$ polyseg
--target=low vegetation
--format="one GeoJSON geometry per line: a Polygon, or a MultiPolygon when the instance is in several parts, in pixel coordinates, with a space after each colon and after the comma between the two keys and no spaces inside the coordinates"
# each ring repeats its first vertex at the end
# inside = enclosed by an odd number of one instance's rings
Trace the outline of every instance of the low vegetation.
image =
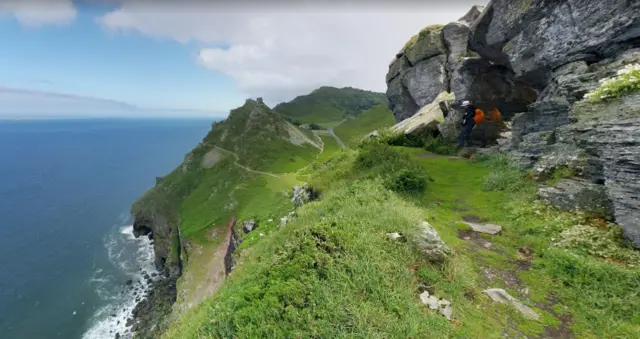
{"type": "Polygon", "coordinates": [[[300,96],[289,102],[280,104],[274,107],[274,110],[286,118],[305,124],[309,124],[313,123],[325,127],[332,127],[349,117],[355,117],[367,110],[381,104],[386,104],[386,96],[382,93],[371,92],[348,87],[344,88],[322,87],[306,95],[300,96]]]}
{"type": "Polygon", "coordinates": [[[615,99],[627,94],[640,91],[640,64],[632,64],[626,66],[617,72],[617,75],[611,78],[602,79],[600,82],[600,87],[594,91],[585,95],[585,98],[594,103],[615,99]]]}
{"type": "Polygon", "coordinates": [[[335,127],[334,131],[347,146],[356,146],[364,136],[375,130],[395,125],[395,120],[393,115],[386,105],[379,105],[364,112],[354,119],[350,119],[335,127]]]}
{"type": "MultiPolygon", "coordinates": [[[[211,277],[209,263],[229,219],[235,215],[240,222],[254,218],[258,230],[242,235],[243,241],[234,254],[238,265],[217,291],[198,300],[192,292],[178,303],[194,302],[194,307],[177,314],[164,338],[288,338],[292,337],[415,338],[481,338],[527,337],[640,338],[640,270],[640,255],[623,240],[619,226],[579,213],[563,213],[536,200],[537,185],[529,175],[511,167],[506,156],[476,156],[472,161],[451,156],[456,148],[430,135],[408,137],[379,127],[379,136],[356,143],[382,108],[375,108],[335,129],[337,134],[350,141],[351,148],[340,149],[335,139],[325,131],[300,131],[301,139],[324,142],[321,154],[310,143],[282,145],[290,125],[279,116],[260,109],[240,110],[225,123],[217,124],[203,142],[188,155],[183,165],[158,182],[134,207],[134,211],[149,213],[161,211],[178,224],[191,253],[178,287],[181,291],[197,291],[198,283],[211,277]],[[452,252],[443,264],[430,263],[415,246],[421,220],[431,223],[452,252]],[[488,288],[502,288],[541,315],[538,321],[528,320],[508,306],[492,302],[482,291],[488,288]],[[317,200],[296,209],[297,217],[280,227],[280,219],[295,209],[289,195],[291,187],[304,181],[320,194],[317,200]],[[453,303],[453,312],[451,321],[422,305],[418,295],[426,290],[453,303]],[[499,235],[473,233],[465,221],[502,225],[499,235]],[[216,145],[232,152],[222,154],[212,166],[203,166],[203,159],[216,145]],[[391,241],[386,233],[400,232],[406,241],[391,241]]],[[[561,167],[546,180],[558,180],[569,174],[561,167]]]]}
{"type": "Polygon", "coordinates": [[[431,25],[424,28],[417,34],[413,36],[407,41],[403,47],[402,51],[405,53],[410,49],[422,38],[434,32],[442,29],[443,25],[437,24],[435,25],[431,25]]]}
{"type": "Polygon", "coordinates": [[[640,333],[637,291],[640,287],[637,252],[621,242],[618,227],[582,215],[559,212],[536,201],[534,181],[511,167],[504,157],[485,157],[469,160],[429,156],[423,149],[391,146],[383,139],[365,141],[356,148],[338,152],[327,161],[310,167],[308,182],[321,193],[321,199],[297,209],[298,218],[282,228],[269,224],[261,229],[265,236],[252,235],[236,254],[241,263],[216,294],[182,316],[165,336],[169,338],[338,337],[467,337],[500,338],[507,336],[549,337],[570,336],[589,338],[614,337],[637,337],[640,333]],[[387,239],[387,232],[400,232],[412,240],[419,220],[425,220],[435,226],[445,242],[453,248],[453,255],[441,266],[428,263],[410,242],[394,242],[387,239]],[[491,287],[503,288],[542,315],[539,321],[527,320],[507,306],[493,303],[480,291],[491,287]],[[421,304],[417,295],[425,289],[453,302],[454,312],[451,322],[421,304]],[[466,219],[489,221],[503,226],[502,234],[495,236],[474,234],[461,222],[466,219]],[[504,174],[509,180],[495,179],[504,174]]]}

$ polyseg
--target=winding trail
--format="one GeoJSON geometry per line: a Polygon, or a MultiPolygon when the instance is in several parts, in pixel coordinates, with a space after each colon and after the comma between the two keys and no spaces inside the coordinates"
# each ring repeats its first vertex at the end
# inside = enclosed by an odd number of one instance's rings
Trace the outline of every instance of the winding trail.
{"type": "Polygon", "coordinates": [[[214,145],[214,147],[218,149],[219,150],[232,155],[237,159],[234,163],[236,166],[250,172],[258,174],[267,175],[275,178],[279,178],[279,176],[269,172],[264,172],[251,169],[239,163],[240,159],[238,155],[235,153],[224,149],[214,145]]]}
{"type": "Polygon", "coordinates": [[[342,141],[334,132],[334,128],[332,126],[331,128],[327,128],[329,129],[327,130],[330,135],[335,138],[338,143],[340,147],[341,148],[345,148],[345,144],[342,141]]]}

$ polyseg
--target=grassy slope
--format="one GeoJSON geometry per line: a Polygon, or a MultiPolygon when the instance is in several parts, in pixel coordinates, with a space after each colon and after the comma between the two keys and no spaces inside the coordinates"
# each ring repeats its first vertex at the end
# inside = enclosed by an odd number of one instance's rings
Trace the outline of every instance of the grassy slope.
{"type": "MultiPolygon", "coordinates": [[[[211,274],[209,264],[217,246],[225,241],[225,225],[232,216],[238,217],[240,221],[254,218],[262,222],[272,218],[276,219],[288,213],[293,207],[287,194],[293,185],[299,183],[294,174],[287,174],[306,166],[317,157],[319,149],[309,144],[296,145],[288,141],[291,135],[320,144],[315,136],[298,131],[281,117],[259,102],[250,100],[243,106],[231,112],[228,119],[215,125],[203,141],[186,156],[183,163],[134,204],[133,210],[136,215],[139,211],[160,212],[169,216],[171,225],[179,225],[187,252],[181,253],[185,266],[183,277],[189,277],[178,281],[178,305],[198,302],[202,283],[211,274]],[[212,151],[218,154],[218,161],[209,168],[202,166],[204,160],[212,151]],[[237,161],[250,169],[278,173],[277,178],[245,170],[236,165],[237,161]],[[238,154],[239,160],[231,154],[216,150],[214,145],[238,154]]],[[[178,260],[178,233],[173,229],[173,250],[168,260],[178,260]]]]}
{"type": "Polygon", "coordinates": [[[355,145],[366,135],[371,132],[380,128],[392,126],[395,124],[395,120],[391,111],[384,105],[379,105],[362,113],[361,115],[354,119],[347,120],[341,124],[335,127],[334,131],[347,146],[351,146],[355,145]]]}
{"type": "MultiPolygon", "coordinates": [[[[569,331],[579,337],[638,337],[640,333],[640,311],[635,305],[639,304],[640,272],[588,255],[584,245],[562,249],[551,246],[551,239],[560,237],[560,232],[578,223],[589,224],[583,217],[549,210],[533,202],[535,193],[532,184],[509,171],[490,162],[480,163],[429,156],[417,149],[399,149],[426,170],[433,179],[424,195],[404,197],[390,191],[370,173],[356,166],[357,153],[349,150],[338,153],[327,166],[313,166],[312,183],[323,191],[323,199],[300,208],[298,220],[282,228],[267,225],[265,237],[254,236],[238,253],[242,263],[218,292],[197,308],[186,313],[167,333],[168,338],[249,337],[351,337],[367,338],[388,337],[464,337],[503,338],[503,332],[512,336],[524,333],[531,337],[558,336],[569,331]],[[393,243],[386,240],[386,232],[413,233],[419,219],[429,220],[454,250],[454,256],[442,267],[426,263],[409,243],[393,243]],[[492,303],[480,291],[491,287],[502,287],[542,315],[541,322],[527,321],[508,307],[492,303]],[[419,304],[417,295],[424,286],[439,296],[453,301],[455,322],[450,322],[419,304]],[[474,236],[471,241],[463,240],[466,230],[461,223],[462,217],[471,215],[504,225],[501,236],[474,236]],[[492,172],[492,166],[506,175],[498,177],[492,172]],[[493,243],[489,250],[479,244],[487,241],[493,243]]],[[[638,265],[636,252],[620,247],[616,261],[638,265]]],[[[388,172],[397,162],[402,167],[409,164],[401,155],[393,155],[376,173],[388,172]]]]}
{"type": "Polygon", "coordinates": [[[343,120],[349,116],[356,116],[362,111],[380,104],[386,104],[386,96],[382,93],[376,93],[347,87],[341,89],[330,87],[322,87],[306,95],[300,96],[289,102],[277,105],[274,109],[277,112],[293,121],[298,121],[304,124],[314,123],[326,126],[331,126],[343,120]]]}

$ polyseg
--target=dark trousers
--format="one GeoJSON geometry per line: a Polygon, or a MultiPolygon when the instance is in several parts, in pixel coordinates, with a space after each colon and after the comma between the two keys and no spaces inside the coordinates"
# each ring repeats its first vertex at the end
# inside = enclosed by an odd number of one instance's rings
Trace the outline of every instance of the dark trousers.
{"type": "Polygon", "coordinates": [[[458,148],[460,148],[466,146],[470,146],[471,142],[471,133],[473,128],[475,124],[473,123],[467,123],[462,126],[458,139],[458,143],[457,144],[458,148]]]}

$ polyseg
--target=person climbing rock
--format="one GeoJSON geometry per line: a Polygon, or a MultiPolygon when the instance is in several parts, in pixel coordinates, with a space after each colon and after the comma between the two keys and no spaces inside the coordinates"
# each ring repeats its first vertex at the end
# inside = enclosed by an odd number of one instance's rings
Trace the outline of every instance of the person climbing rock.
{"type": "Polygon", "coordinates": [[[471,131],[475,125],[476,108],[470,101],[466,100],[461,105],[465,111],[462,118],[462,127],[458,139],[457,147],[461,148],[465,146],[469,146],[470,144],[471,131]]]}

